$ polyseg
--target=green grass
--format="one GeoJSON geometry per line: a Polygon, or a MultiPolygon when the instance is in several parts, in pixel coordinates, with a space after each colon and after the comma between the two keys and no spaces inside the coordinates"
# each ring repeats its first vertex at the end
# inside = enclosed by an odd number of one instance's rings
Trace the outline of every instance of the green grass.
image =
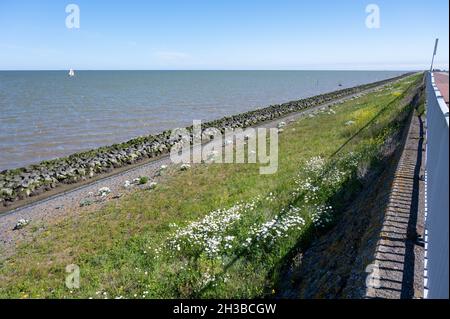
{"type": "Polygon", "coordinates": [[[279,138],[279,171],[272,175],[259,175],[259,164],[203,164],[194,166],[189,170],[174,174],[152,191],[137,191],[95,212],[81,209],[79,215],[47,227],[37,239],[19,246],[15,255],[0,264],[0,297],[33,298],[97,298],[122,296],[128,298],[219,297],[229,298],[270,296],[276,284],[284,256],[300,242],[306,242],[329,227],[339,216],[344,200],[350,198],[360,187],[358,171],[362,165],[376,165],[380,157],[380,150],[385,141],[401,127],[402,122],[394,120],[401,114],[410,110],[403,98],[407,90],[421,81],[421,75],[415,75],[385,89],[344,103],[333,108],[336,114],[324,112],[312,118],[306,117],[287,126],[279,138]],[[228,225],[221,224],[218,230],[207,230],[205,236],[225,235],[234,237],[230,242],[231,248],[224,248],[222,243],[217,254],[209,254],[199,240],[191,242],[188,237],[180,237],[178,241],[173,240],[174,234],[218,209],[228,209],[240,202],[247,203],[254,202],[254,208],[241,209],[240,219],[228,225]],[[248,248],[242,245],[249,236],[252,228],[256,228],[277,216],[281,219],[288,215],[304,219],[302,225],[288,230],[278,240],[255,240],[248,248]],[[69,264],[78,264],[81,273],[80,289],[65,288],[65,267],[69,264]],[[319,156],[323,161],[315,171],[310,160],[319,156]],[[310,187],[317,187],[317,191],[304,190],[306,178],[311,180],[310,187]],[[332,206],[330,210],[319,216],[317,207],[332,206]],[[289,213],[289,207],[296,207],[299,212],[289,213]]]}
{"type": "Polygon", "coordinates": [[[149,180],[150,179],[146,176],[141,176],[139,179],[139,184],[142,185],[146,184],[149,180]]]}

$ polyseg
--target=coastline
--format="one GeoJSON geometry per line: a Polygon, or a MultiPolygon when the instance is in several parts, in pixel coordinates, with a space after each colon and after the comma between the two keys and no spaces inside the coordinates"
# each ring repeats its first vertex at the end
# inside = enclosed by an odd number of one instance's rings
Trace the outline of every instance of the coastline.
{"type": "MultiPolygon", "coordinates": [[[[280,172],[270,176],[258,175],[258,165],[233,165],[195,164],[184,172],[178,164],[169,164],[161,174],[151,175],[166,161],[171,163],[169,156],[125,173],[95,182],[45,201],[41,201],[0,216],[0,254],[5,266],[2,273],[5,283],[2,296],[20,296],[24,290],[31,298],[45,296],[50,298],[67,297],[96,298],[96,291],[107,291],[109,297],[118,295],[109,285],[111,276],[118,277],[105,269],[120,269],[120,277],[125,274],[136,275],[135,269],[146,269],[152,277],[154,272],[133,263],[134,260],[152,261],[152,269],[172,269],[170,260],[156,258],[151,247],[163,247],[174,231],[171,225],[188,225],[202,220],[218,210],[228,212],[228,207],[261,198],[259,209],[245,213],[249,223],[258,225],[278,215],[290,204],[295,184],[293,179],[312,157],[326,158],[330,165],[340,171],[338,164],[346,165],[347,159],[354,151],[365,159],[370,157],[378,160],[384,146],[391,152],[392,141],[397,141],[395,135],[386,139],[383,132],[400,128],[398,120],[412,108],[411,99],[415,93],[420,75],[416,74],[405,79],[292,114],[264,124],[266,128],[285,122],[284,132],[280,136],[280,172]],[[68,263],[83,265],[84,288],[69,295],[67,290],[61,286],[58,275],[68,263]],[[144,185],[136,184],[127,188],[125,181],[140,175],[149,177],[151,182],[144,185]],[[13,231],[19,219],[29,220],[26,227],[13,231]],[[106,197],[98,195],[99,190],[107,186],[111,191],[106,197]],[[97,256],[105,256],[105,261],[99,266],[97,256]],[[20,283],[25,283],[25,288],[19,291],[15,287],[20,283]],[[351,119],[355,121],[355,125],[345,125],[351,119]],[[268,217],[260,211],[274,214],[268,217]],[[350,138],[356,143],[347,144],[350,138]],[[372,147],[375,135],[377,143],[372,147]],[[355,134],[361,138],[352,139],[355,134]],[[87,200],[93,204],[84,205],[87,200]],[[158,182],[152,189],[153,182],[158,182]]],[[[267,277],[273,267],[270,263],[253,258],[258,248],[240,258],[258,268],[258,278],[267,278],[276,291],[280,291],[277,279],[267,277]]],[[[236,264],[225,263],[227,273],[238,280],[231,283],[232,289],[240,291],[242,287],[257,287],[261,281],[252,280],[251,273],[247,272],[244,277],[251,280],[241,281],[242,268],[236,264]]],[[[359,190],[347,185],[358,185],[362,181],[370,184],[366,174],[340,185],[344,194],[359,190]]],[[[291,250],[292,241],[278,241],[277,249],[268,250],[266,254],[278,254],[282,250],[280,257],[291,250]]],[[[329,204],[335,208],[333,216],[340,219],[340,212],[346,198],[339,195],[329,204]]],[[[292,239],[303,238],[307,240],[312,221],[303,215],[308,222],[292,239]]],[[[152,291],[159,291],[167,285],[156,280],[152,291]]],[[[234,296],[219,289],[213,295],[226,298],[234,296]]],[[[120,295],[132,297],[135,292],[140,297],[141,287],[120,295]]],[[[250,228],[243,222],[244,240],[250,228]]],[[[367,167],[366,160],[358,160],[358,167],[367,167]]],[[[255,297],[259,292],[251,290],[248,296],[255,297]]],[[[158,292],[150,297],[162,297],[158,292]]],[[[149,289],[146,283],[142,290],[149,289]]],[[[189,273],[198,269],[192,267],[189,273]]]]}
{"type": "MultiPolygon", "coordinates": [[[[7,170],[0,172],[0,213],[83,186],[108,177],[123,173],[143,165],[157,161],[167,155],[171,147],[176,144],[179,140],[170,139],[171,130],[167,130],[159,134],[135,138],[124,143],[101,147],[93,150],[73,154],[69,156],[39,163],[22,168],[7,170]]],[[[289,115],[303,111],[375,88],[399,80],[412,74],[406,73],[399,76],[384,80],[319,95],[304,99],[273,105],[263,108],[215,120],[202,124],[202,131],[208,128],[218,128],[223,132],[226,127],[239,128],[253,127],[264,123],[281,119],[289,115]]],[[[187,130],[192,131],[191,125],[187,130]]]]}
{"type": "MultiPolygon", "coordinates": [[[[4,244],[1,253],[3,259],[14,254],[16,243],[22,241],[28,241],[46,230],[49,224],[57,223],[68,218],[78,218],[82,215],[96,212],[109,203],[120,205],[121,201],[137,189],[146,189],[149,185],[138,185],[128,189],[124,188],[124,183],[143,176],[149,177],[151,181],[161,185],[173,178],[179,173],[180,166],[171,162],[169,155],[160,155],[157,159],[145,159],[134,164],[116,169],[109,173],[97,175],[90,179],[74,184],[63,185],[35,197],[31,197],[12,203],[10,207],[0,206],[0,243],[4,244]],[[24,231],[13,231],[19,219],[30,220],[35,226],[36,232],[32,232],[28,229],[24,231]],[[93,196],[102,187],[108,187],[112,192],[105,198],[93,196]],[[87,200],[93,202],[89,205],[81,207],[81,203],[87,200]],[[163,164],[167,167],[164,173],[160,175],[160,168],[163,164]]],[[[384,89],[392,84],[388,83],[334,100],[327,103],[316,105],[298,112],[294,112],[279,118],[258,124],[255,128],[266,128],[275,127],[281,120],[290,125],[300,119],[325,112],[331,107],[335,108],[344,103],[384,89]]]]}

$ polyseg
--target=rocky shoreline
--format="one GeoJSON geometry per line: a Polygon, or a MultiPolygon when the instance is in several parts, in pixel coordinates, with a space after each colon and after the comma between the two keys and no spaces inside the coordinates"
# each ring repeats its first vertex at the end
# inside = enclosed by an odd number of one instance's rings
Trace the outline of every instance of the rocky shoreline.
{"type": "MultiPolygon", "coordinates": [[[[73,154],[69,156],[39,163],[22,168],[7,170],[0,172],[0,206],[9,206],[18,201],[38,195],[64,185],[76,183],[97,177],[102,174],[111,172],[115,169],[134,164],[142,160],[156,158],[169,152],[171,147],[181,142],[181,138],[171,138],[171,129],[158,134],[138,137],[123,143],[102,147],[92,150],[73,154]]],[[[304,110],[313,106],[322,104],[394,81],[411,74],[407,73],[397,77],[328,93],[304,99],[273,105],[263,108],[219,119],[202,124],[202,138],[207,139],[210,135],[204,130],[212,128],[219,129],[222,133],[227,128],[245,128],[282,117],[292,113],[304,110]]],[[[192,133],[192,126],[185,128],[192,133]]]]}

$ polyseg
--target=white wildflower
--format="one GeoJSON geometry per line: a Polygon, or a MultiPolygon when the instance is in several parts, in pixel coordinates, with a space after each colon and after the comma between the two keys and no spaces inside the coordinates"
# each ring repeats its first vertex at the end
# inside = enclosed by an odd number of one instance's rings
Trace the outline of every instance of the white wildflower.
{"type": "Polygon", "coordinates": [[[189,165],[191,164],[182,164],[180,167],[181,170],[184,171],[188,170],[191,166],[189,165]]]}
{"type": "Polygon", "coordinates": [[[97,195],[103,197],[107,196],[111,192],[110,188],[106,187],[103,187],[99,189],[97,195]]]}
{"type": "Polygon", "coordinates": [[[278,129],[280,129],[286,126],[286,123],[282,121],[283,122],[279,122],[277,126],[278,129]]]}
{"type": "Polygon", "coordinates": [[[231,249],[235,237],[228,234],[228,230],[238,221],[239,221],[244,213],[255,210],[255,203],[258,199],[246,204],[239,203],[226,210],[221,209],[211,212],[199,221],[193,222],[182,228],[177,229],[174,235],[168,242],[169,249],[180,251],[185,248],[189,250],[193,249],[199,253],[204,252],[211,258],[215,257],[221,254],[223,250],[231,249]]]}
{"type": "Polygon", "coordinates": [[[30,223],[30,220],[26,219],[19,219],[16,224],[14,228],[14,230],[18,230],[26,226],[30,223]]]}
{"type": "Polygon", "coordinates": [[[124,183],[123,187],[125,188],[129,188],[131,186],[131,182],[128,180],[127,179],[124,183]]]}
{"type": "Polygon", "coordinates": [[[305,225],[305,221],[300,215],[300,209],[297,207],[291,206],[287,212],[283,210],[273,219],[262,224],[251,227],[249,234],[252,237],[248,237],[243,244],[244,247],[249,247],[252,242],[254,241],[271,245],[275,243],[279,238],[287,237],[289,232],[295,229],[300,230],[305,225]]]}
{"type": "Polygon", "coordinates": [[[156,182],[151,182],[148,186],[148,187],[146,188],[151,189],[157,188],[155,187],[159,184],[156,182]]]}

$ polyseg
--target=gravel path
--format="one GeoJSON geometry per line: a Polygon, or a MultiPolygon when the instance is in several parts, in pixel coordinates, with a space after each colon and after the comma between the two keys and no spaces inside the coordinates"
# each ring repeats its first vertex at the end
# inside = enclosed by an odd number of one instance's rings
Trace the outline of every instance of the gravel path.
{"type": "MultiPolygon", "coordinates": [[[[95,181],[91,183],[47,198],[4,213],[0,215],[0,259],[4,259],[13,254],[18,243],[33,240],[47,225],[55,223],[62,219],[80,214],[81,212],[94,211],[100,208],[108,201],[117,200],[126,193],[131,192],[134,187],[127,189],[123,188],[126,181],[131,181],[142,176],[146,176],[150,178],[149,182],[162,180],[157,176],[160,169],[161,165],[168,165],[167,172],[175,172],[177,169],[171,161],[169,156],[167,155],[161,158],[123,172],[95,181]],[[19,230],[13,230],[19,219],[25,219],[30,221],[30,224],[19,230]],[[96,195],[101,187],[108,187],[112,192],[104,198],[96,195]],[[81,202],[89,202],[89,206],[79,207],[81,202]]],[[[263,123],[257,127],[267,128],[274,127],[281,121],[288,122],[294,121],[302,117],[348,100],[353,99],[372,92],[377,91],[390,84],[390,83],[374,88],[327,103],[315,106],[303,111],[291,114],[285,117],[269,122],[263,123]]]]}

